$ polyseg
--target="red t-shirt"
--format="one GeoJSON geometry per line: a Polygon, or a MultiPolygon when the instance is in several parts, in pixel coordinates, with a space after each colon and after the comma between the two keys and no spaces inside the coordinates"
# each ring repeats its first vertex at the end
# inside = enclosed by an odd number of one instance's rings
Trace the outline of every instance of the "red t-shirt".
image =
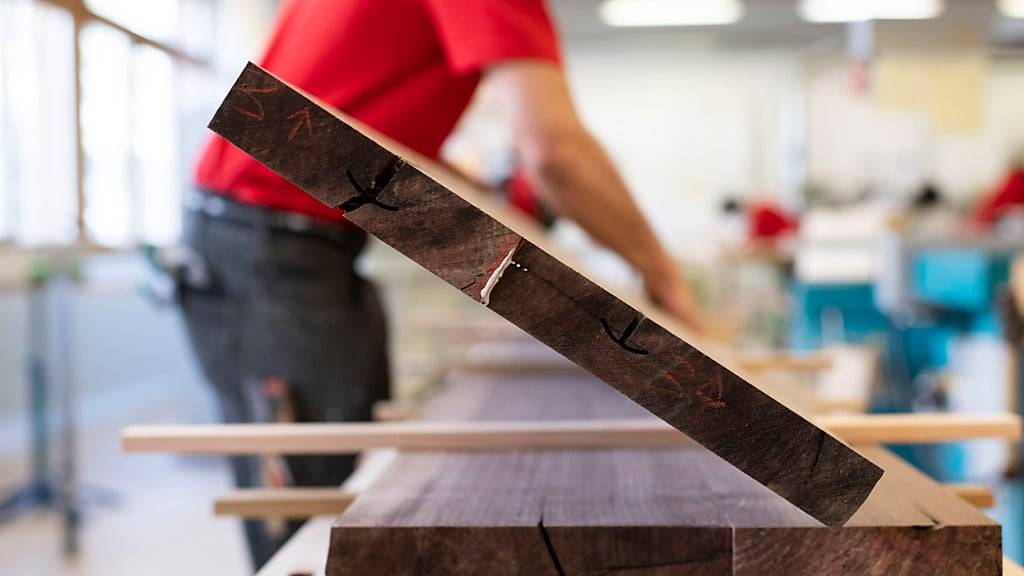
{"type": "Polygon", "coordinates": [[[1024,204],[1024,168],[1014,168],[1007,176],[996,192],[982,203],[975,213],[975,221],[984,225],[989,225],[993,224],[1010,209],[1024,204]]]}
{"type": "MultiPolygon", "coordinates": [[[[471,100],[484,68],[496,62],[518,59],[540,59],[560,63],[559,43],[543,0],[286,0],[282,5],[268,45],[259,65],[395,140],[433,159],[471,100]]],[[[220,137],[214,137],[202,154],[195,174],[199,187],[228,195],[242,202],[339,221],[342,212],[319,203],[220,137]]]]}
{"type": "Polygon", "coordinates": [[[782,209],[770,202],[754,202],[748,208],[748,235],[751,240],[772,240],[791,232],[795,232],[798,228],[798,220],[782,211],[782,209]]]}

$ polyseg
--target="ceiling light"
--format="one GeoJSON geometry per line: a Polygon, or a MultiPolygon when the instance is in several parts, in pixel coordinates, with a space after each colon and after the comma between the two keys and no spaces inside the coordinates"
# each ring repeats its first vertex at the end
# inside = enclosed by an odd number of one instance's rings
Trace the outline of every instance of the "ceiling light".
{"type": "Polygon", "coordinates": [[[1007,18],[1024,19],[1024,0],[999,0],[998,5],[1001,13],[1007,18]]]}
{"type": "MultiPolygon", "coordinates": [[[[913,20],[934,18],[944,13],[945,3],[941,0],[800,0],[798,11],[803,19],[811,22],[824,23],[855,22],[873,20],[913,20]]],[[[1019,3],[1024,0],[1009,0],[1019,3]]]]}
{"type": "Polygon", "coordinates": [[[599,10],[601,18],[607,25],[617,27],[680,26],[722,25],[735,23],[741,19],[745,10],[742,0],[604,0],[599,10]]]}

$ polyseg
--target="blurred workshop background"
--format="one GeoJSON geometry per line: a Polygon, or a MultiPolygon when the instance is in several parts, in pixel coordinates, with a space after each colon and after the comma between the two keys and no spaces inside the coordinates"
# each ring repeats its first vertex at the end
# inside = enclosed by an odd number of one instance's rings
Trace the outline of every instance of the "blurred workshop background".
{"type": "MultiPolygon", "coordinates": [[[[641,207],[691,280],[716,334],[741,349],[798,351],[828,356],[830,362],[792,378],[836,411],[992,413],[1020,411],[1024,294],[1024,0],[551,0],[550,7],[562,34],[568,75],[584,120],[620,167],[641,207]]],[[[266,0],[0,0],[0,499],[0,572],[7,574],[133,574],[250,573],[238,522],[212,517],[208,503],[231,486],[226,465],[218,458],[120,454],[118,432],[127,423],[214,422],[212,403],[185,338],[183,323],[152,263],[181,237],[183,198],[209,118],[246,61],[256,57],[278,2],[266,0]]],[[[414,393],[432,365],[464,353],[466,324],[493,322],[493,317],[389,249],[375,244],[359,265],[383,287],[391,315],[397,396],[414,393]]],[[[943,482],[977,482],[996,488],[990,515],[1004,523],[1004,552],[1024,561],[1024,511],[1019,446],[987,440],[925,447],[894,447],[904,458],[943,482]]],[[[492,186],[506,181],[514,165],[509,135],[484,91],[443,149],[447,161],[492,186]]],[[[594,245],[572,224],[558,223],[554,234],[598,276],[628,291],[640,282],[618,258],[594,245]]]]}

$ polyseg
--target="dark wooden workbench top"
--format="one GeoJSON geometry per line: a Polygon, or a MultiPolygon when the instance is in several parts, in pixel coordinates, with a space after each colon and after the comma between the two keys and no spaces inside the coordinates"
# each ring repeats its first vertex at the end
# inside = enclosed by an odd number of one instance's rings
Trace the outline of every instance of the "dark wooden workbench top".
{"type": "MultiPolygon", "coordinates": [[[[827,528],[703,448],[665,450],[608,450],[488,453],[413,453],[400,455],[388,472],[338,519],[332,535],[327,574],[445,574],[527,575],[588,574],[658,575],[695,574],[778,575],[863,574],[999,574],[1001,561],[999,526],[885,450],[871,447],[863,451],[888,471],[865,504],[845,528],[827,528]]],[[[424,417],[439,420],[512,420],[641,418],[646,412],[613,390],[582,374],[452,375],[444,392],[432,401],[424,417]]]]}

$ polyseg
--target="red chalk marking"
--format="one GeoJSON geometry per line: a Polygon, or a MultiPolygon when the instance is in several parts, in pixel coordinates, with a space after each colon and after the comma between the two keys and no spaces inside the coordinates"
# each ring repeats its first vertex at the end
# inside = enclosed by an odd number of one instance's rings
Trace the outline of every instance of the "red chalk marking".
{"type": "Polygon", "coordinates": [[[727,404],[723,401],[724,391],[724,385],[721,374],[717,373],[715,379],[715,389],[713,393],[709,394],[710,383],[703,385],[696,390],[696,395],[703,403],[707,408],[716,409],[724,408],[727,404]]]}
{"type": "Polygon", "coordinates": [[[679,380],[674,373],[684,372],[690,381],[700,377],[683,356],[674,352],[671,357],[679,363],[655,381],[654,387],[658,390],[672,394],[680,394],[698,399],[705,408],[718,410],[727,406],[724,400],[725,385],[720,373],[716,373],[714,382],[707,381],[696,387],[685,387],[679,380]]]}
{"type": "Polygon", "coordinates": [[[309,108],[308,106],[288,116],[288,120],[298,119],[289,133],[288,143],[292,142],[298,134],[300,130],[304,125],[310,138],[313,136],[313,130],[309,108]]]}
{"type": "Polygon", "coordinates": [[[244,87],[239,91],[247,95],[255,106],[255,110],[249,110],[236,105],[235,111],[246,116],[254,119],[262,123],[265,118],[265,111],[262,104],[256,96],[256,94],[269,94],[277,91],[278,87],[244,87]]]}

